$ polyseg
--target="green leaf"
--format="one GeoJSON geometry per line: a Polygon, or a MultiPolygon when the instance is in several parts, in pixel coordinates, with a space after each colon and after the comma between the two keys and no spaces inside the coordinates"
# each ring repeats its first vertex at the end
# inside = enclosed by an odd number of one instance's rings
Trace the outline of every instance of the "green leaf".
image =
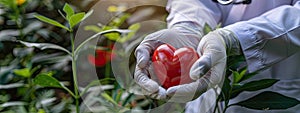
{"type": "Polygon", "coordinates": [[[109,102],[113,103],[114,105],[118,106],[117,102],[114,101],[111,96],[110,96],[106,93],[101,93],[101,96],[109,102]]]}
{"type": "Polygon", "coordinates": [[[212,31],[212,29],[206,22],[203,29],[204,35],[205,35],[212,31]]]}
{"type": "Polygon", "coordinates": [[[38,112],[39,113],[45,113],[47,112],[43,109],[39,109],[38,112]]]}
{"type": "Polygon", "coordinates": [[[29,68],[25,68],[23,69],[16,69],[14,70],[14,74],[24,77],[28,78],[33,74],[31,73],[29,68]]]}
{"type": "Polygon", "coordinates": [[[109,26],[113,26],[118,28],[119,27],[128,19],[131,15],[127,13],[124,14],[119,17],[115,18],[114,18],[112,22],[109,23],[109,26]]]}
{"type": "Polygon", "coordinates": [[[123,91],[124,92],[122,89],[118,89],[117,91],[116,89],[116,94],[117,94],[115,98],[115,101],[118,102],[122,99],[120,98],[124,95],[123,91]]]}
{"type": "Polygon", "coordinates": [[[247,72],[247,67],[243,69],[242,69],[240,73],[241,76],[244,76],[247,72]]]}
{"type": "Polygon", "coordinates": [[[135,31],[139,30],[141,26],[140,23],[134,23],[136,24],[132,24],[128,29],[134,31],[135,31]]]}
{"type": "Polygon", "coordinates": [[[249,73],[245,74],[241,80],[239,81],[241,82],[246,80],[258,74],[258,72],[252,72],[254,73],[249,73]]]}
{"type": "Polygon", "coordinates": [[[102,31],[101,28],[97,27],[99,26],[93,25],[87,25],[89,26],[85,26],[84,29],[84,30],[88,31],[92,31],[97,33],[102,31]]]}
{"type": "Polygon", "coordinates": [[[221,96],[221,100],[225,100],[226,103],[228,99],[229,101],[230,95],[230,91],[232,87],[231,88],[230,81],[230,80],[227,76],[224,80],[224,82],[222,88],[221,94],[218,96],[221,96]]]}
{"type": "Polygon", "coordinates": [[[241,85],[243,86],[239,88],[239,90],[248,91],[256,91],[258,90],[267,88],[271,86],[280,80],[274,79],[261,79],[263,80],[253,81],[249,82],[243,85],[241,85]]]}
{"type": "Polygon", "coordinates": [[[280,80],[274,79],[261,79],[263,80],[253,81],[249,82],[243,85],[237,85],[234,87],[233,88],[232,93],[232,97],[234,97],[241,93],[241,92],[246,91],[255,91],[267,88],[271,86],[280,80]]]}
{"type": "Polygon", "coordinates": [[[16,1],[14,0],[0,0],[0,4],[7,8],[15,8],[17,5],[16,1]]]}
{"type": "Polygon", "coordinates": [[[69,30],[70,29],[56,21],[41,15],[34,15],[35,18],[39,19],[39,20],[52,25],[65,29],[69,31],[69,30]]]}
{"type": "Polygon", "coordinates": [[[26,42],[18,40],[16,41],[19,42],[24,45],[28,47],[34,47],[38,48],[42,50],[47,49],[54,49],[63,51],[71,55],[71,53],[66,49],[60,46],[54,44],[48,43],[34,43],[26,42]]]}
{"type": "Polygon", "coordinates": [[[222,23],[219,23],[216,27],[216,29],[221,28],[222,27],[222,23]]]}
{"type": "Polygon", "coordinates": [[[50,76],[45,73],[43,73],[34,78],[34,83],[43,87],[52,87],[59,88],[63,88],[62,86],[56,78],[50,76]]]}
{"type": "Polygon", "coordinates": [[[78,13],[73,15],[69,18],[69,22],[70,28],[71,29],[80,22],[81,22],[85,15],[85,14],[83,11],[82,13],[78,13]]]}
{"type": "Polygon", "coordinates": [[[234,83],[239,83],[239,82],[243,76],[244,75],[242,75],[236,71],[233,71],[233,75],[234,83]]]}
{"type": "Polygon", "coordinates": [[[252,109],[263,110],[271,110],[282,109],[286,109],[297,105],[300,104],[300,101],[294,98],[288,97],[278,93],[269,91],[265,91],[255,96],[243,101],[233,104],[231,105],[237,105],[248,108],[252,109]]]}
{"type": "MultiPolygon", "coordinates": [[[[9,7],[10,5],[8,1],[8,0],[1,0],[0,3],[2,6],[9,7]]],[[[12,0],[9,0],[10,1],[12,0]]]]}
{"type": "Polygon", "coordinates": [[[125,36],[118,40],[116,41],[123,43],[131,39],[136,33],[140,28],[142,26],[138,23],[134,23],[136,24],[131,25],[128,29],[132,31],[125,36]]]}
{"type": "Polygon", "coordinates": [[[243,55],[238,55],[234,56],[229,56],[227,62],[227,67],[235,69],[238,67],[240,67],[240,63],[243,62],[245,62],[245,59],[243,55]]]}
{"type": "Polygon", "coordinates": [[[69,22],[71,16],[74,15],[74,11],[70,5],[66,3],[63,8],[63,10],[66,14],[66,18],[69,22]]]}
{"type": "Polygon", "coordinates": [[[234,76],[233,80],[234,78],[234,83],[239,83],[248,79],[256,75],[257,73],[258,72],[251,73],[247,73],[247,67],[242,68],[239,72],[237,72],[233,71],[233,76],[234,74],[233,78],[234,76]]]}
{"type": "MultiPolygon", "coordinates": [[[[246,74],[247,72],[247,67],[242,68],[240,71],[236,72],[238,71],[233,71],[233,76],[234,74],[233,79],[234,77],[234,83],[240,83],[246,74]]],[[[246,80],[245,78],[244,80],[246,80]]]]}
{"type": "MultiPolygon", "coordinates": [[[[120,35],[121,34],[117,33],[111,32],[113,33],[108,33],[103,35],[109,39],[109,40],[116,41],[120,39],[120,35]]],[[[110,30],[114,28],[110,26],[103,26],[102,31],[110,30]]]]}

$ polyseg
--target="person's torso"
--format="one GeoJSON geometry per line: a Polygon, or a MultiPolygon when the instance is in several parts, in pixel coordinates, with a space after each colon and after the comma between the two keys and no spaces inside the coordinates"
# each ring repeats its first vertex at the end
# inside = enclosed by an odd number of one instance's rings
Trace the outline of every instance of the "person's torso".
{"type": "Polygon", "coordinates": [[[252,18],[256,17],[270,10],[283,5],[292,5],[295,0],[251,0],[253,1],[249,4],[245,5],[241,4],[236,5],[219,5],[221,8],[223,12],[223,19],[221,20],[224,26],[231,24],[238,21],[243,21],[248,20],[252,18]]]}

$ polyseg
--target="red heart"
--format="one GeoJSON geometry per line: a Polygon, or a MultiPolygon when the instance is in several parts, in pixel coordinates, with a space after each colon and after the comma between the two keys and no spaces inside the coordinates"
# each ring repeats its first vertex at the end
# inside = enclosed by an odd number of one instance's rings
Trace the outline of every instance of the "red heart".
{"type": "Polygon", "coordinates": [[[158,79],[158,81],[163,87],[167,89],[170,87],[175,86],[180,84],[184,84],[192,82],[192,80],[189,76],[189,72],[191,67],[193,64],[199,57],[195,50],[192,48],[188,47],[184,47],[176,50],[177,49],[172,46],[167,44],[164,44],[160,46],[154,51],[152,58],[154,69],[154,71],[158,79]]]}

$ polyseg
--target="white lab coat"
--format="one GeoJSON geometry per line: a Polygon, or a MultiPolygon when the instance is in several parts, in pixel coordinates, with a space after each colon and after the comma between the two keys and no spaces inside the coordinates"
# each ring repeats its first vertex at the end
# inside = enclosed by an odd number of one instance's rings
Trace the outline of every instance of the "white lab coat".
{"type": "MultiPolygon", "coordinates": [[[[252,0],[251,5],[223,5],[217,4],[209,0],[169,0],[166,8],[169,12],[169,16],[167,17],[168,27],[171,28],[182,23],[186,23],[193,24],[201,30],[206,23],[214,28],[218,23],[222,23],[223,27],[234,32],[240,41],[250,72],[266,69],[252,79],[273,78],[280,79],[280,81],[266,90],[278,92],[288,96],[296,98],[300,100],[300,19],[300,0],[252,0]]],[[[286,110],[273,111],[275,110],[265,111],[251,110],[246,108],[236,107],[232,107],[228,109],[228,113],[236,113],[240,112],[247,113],[259,112],[268,113],[300,113],[300,104],[294,107],[286,110]]],[[[201,113],[205,112],[208,106],[201,107],[201,104],[206,96],[211,96],[210,92],[207,92],[197,99],[187,104],[186,113],[201,113]]],[[[231,103],[237,102],[253,96],[259,92],[246,92],[231,101],[231,103]]],[[[199,32],[203,35],[202,31],[199,32]]]]}

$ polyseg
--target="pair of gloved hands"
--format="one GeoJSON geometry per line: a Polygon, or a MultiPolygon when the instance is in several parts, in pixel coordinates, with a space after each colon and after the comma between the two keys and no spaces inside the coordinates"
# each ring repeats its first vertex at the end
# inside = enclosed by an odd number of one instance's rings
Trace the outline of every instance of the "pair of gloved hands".
{"type": "Polygon", "coordinates": [[[208,89],[222,84],[224,77],[227,56],[232,55],[240,54],[240,47],[239,42],[235,35],[231,31],[224,29],[218,29],[209,33],[201,38],[199,35],[186,33],[176,29],[166,29],[151,34],[146,37],[136,49],[135,54],[137,61],[136,69],[134,75],[134,79],[137,84],[144,90],[144,94],[160,100],[169,99],[174,102],[187,102],[197,98],[208,89]],[[158,83],[148,77],[151,72],[151,55],[156,48],[160,45],[165,43],[168,43],[176,48],[180,48],[186,46],[194,48],[201,57],[194,63],[190,70],[190,77],[196,81],[188,84],[184,84],[171,87],[167,89],[162,88],[158,83]]]}

